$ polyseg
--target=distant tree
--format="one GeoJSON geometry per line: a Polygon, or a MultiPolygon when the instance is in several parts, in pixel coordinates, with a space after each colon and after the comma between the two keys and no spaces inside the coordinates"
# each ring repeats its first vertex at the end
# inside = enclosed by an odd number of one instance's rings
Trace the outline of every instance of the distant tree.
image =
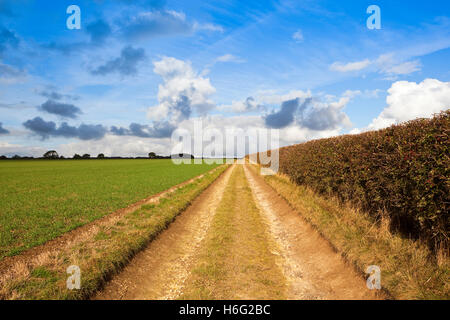
{"type": "Polygon", "coordinates": [[[20,156],[16,154],[16,155],[13,156],[12,159],[21,159],[21,157],[20,156]]]}
{"type": "Polygon", "coordinates": [[[97,158],[100,159],[104,159],[105,157],[106,156],[102,153],[98,154],[97,158]]]}
{"type": "Polygon", "coordinates": [[[90,158],[90,154],[83,154],[82,158],[85,159],[89,159],[90,158]]]}
{"type": "Polygon", "coordinates": [[[156,158],[156,153],[154,152],[150,152],[148,155],[150,159],[152,159],[156,158]]]}
{"type": "Polygon", "coordinates": [[[65,159],[65,157],[61,155],[60,158],[61,159],[65,159]]]}
{"type": "Polygon", "coordinates": [[[81,156],[79,154],[75,154],[73,157],[73,159],[81,159],[81,156]]]}
{"type": "Polygon", "coordinates": [[[7,159],[8,158],[4,155],[3,155],[1,156],[0,157],[1,160],[7,159]]]}
{"type": "Polygon", "coordinates": [[[51,151],[47,151],[43,156],[44,158],[49,159],[55,159],[59,158],[58,153],[54,150],[49,150],[51,151]]]}

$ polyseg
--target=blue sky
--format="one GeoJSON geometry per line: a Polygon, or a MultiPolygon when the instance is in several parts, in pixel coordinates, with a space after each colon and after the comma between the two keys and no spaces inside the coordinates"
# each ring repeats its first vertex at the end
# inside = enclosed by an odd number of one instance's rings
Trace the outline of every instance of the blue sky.
{"type": "Polygon", "coordinates": [[[146,155],[150,150],[167,155],[170,151],[170,134],[177,128],[191,128],[194,120],[203,119],[204,125],[220,128],[271,128],[280,130],[282,146],[314,139],[381,128],[419,117],[428,117],[450,106],[450,3],[446,1],[320,1],[212,1],[128,0],[94,1],[0,0],[0,154],[40,155],[50,147],[67,156],[79,153],[118,155],[146,155]],[[66,8],[74,3],[81,9],[81,30],[68,29],[66,8]],[[370,15],[365,12],[370,5],[378,5],[381,13],[381,29],[368,29],[366,23],[370,15]]]}

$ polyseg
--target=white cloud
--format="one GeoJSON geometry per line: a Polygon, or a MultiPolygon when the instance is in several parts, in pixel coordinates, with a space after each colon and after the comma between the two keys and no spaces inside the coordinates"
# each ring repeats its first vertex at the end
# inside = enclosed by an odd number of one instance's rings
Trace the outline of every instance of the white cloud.
{"type": "Polygon", "coordinates": [[[159,85],[158,94],[158,98],[159,104],[148,109],[148,117],[153,120],[167,120],[174,124],[190,117],[193,112],[200,114],[205,114],[215,106],[213,102],[209,97],[215,92],[215,88],[211,84],[209,79],[197,74],[193,69],[190,63],[170,57],[165,57],[158,61],[154,62],[154,72],[163,78],[164,83],[159,85]]]}
{"type": "Polygon", "coordinates": [[[391,87],[388,91],[388,96],[386,100],[387,106],[376,119],[373,120],[367,129],[379,129],[387,127],[393,124],[407,121],[419,118],[427,118],[431,117],[435,114],[450,108],[450,82],[444,82],[434,79],[426,79],[420,83],[404,81],[400,81],[393,83],[391,87]]]}
{"type": "Polygon", "coordinates": [[[141,138],[133,136],[123,136],[107,135],[100,140],[79,141],[60,145],[54,148],[59,154],[67,157],[71,157],[76,153],[81,155],[87,153],[94,157],[101,153],[105,154],[105,156],[121,156],[125,157],[132,156],[147,156],[149,152],[155,152],[158,154],[168,154],[169,151],[170,139],[145,138],[141,138]]]}
{"type": "Polygon", "coordinates": [[[360,96],[366,98],[378,98],[379,94],[380,93],[384,91],[380,89],[376,89],[372,90],[367,89],[363,91],[359,90],[346,90],[343,94],[344,97],[348,97],[352,99],[358,96],[360,96]]]}
{"type": "Polygon", "coordinates": [[[123,18],[120,26],[120,30],[127,39],[144,39],[156,37],[183,34],[188,35],[196,32],[203,31],[222,32],[225,30],[221,26],[210,23],[200,23],[196,21],[191,22],[186,19],[186,15],[182,12],[171,10],[152,10],[154,11],[141,12],[134,16],[123,18]]]}
{"type": "Polygon", "coordinates": [[[396,75],[407,75],[421,70],[421,64],[419,60],[408,61],[404,62],[400,61],[392,54],[388,54],[380,55],[379,57],[375,62],[378,68],[380,73],[388,74],[388,79],[396,79],[396,75]]]}
{"type": "Polygon", "coordinates": [[[246,61],[234,55],[230,54],[226,54],[221,56],[217,58],[216,57],[216,62],[229,62],[242,63],[246,61]]]}
{"type": "Polygon", "coordinates": [[[336,62],[334,63],[330,66],[330,70],[340,72],[345,72],[358,71],[367,68],[371,63],[369,59],[366,59],[362,61],[352,62],[345,64],[340,62],[336,62]]]}
{"type": "Polygon", "coordinates": [[[25,156],[41,157],[47,150],[41,147],[34,147],[26,146],[18,144],[13,144],[6,142],[1,142],[0,140],[0,155],[12,156],[16,155],[25,156]]]}
{"type": "Polygon", "coordinates": [[[243,101],[232,101],[232,105],[224,105],[218,106],[218,110],[227,112],[240,113],[253,112],[258,111],[262,111],[266,109],[263,105],[259,103],[252,97],[249,97],[243,101]]]}
{"type": "Polygon", "coordinates": [[[359,90],[346,90],[343,94],[344,97],[353,98],[362,94],[363,93],[359,90]]]}
{"type": "Polygon", "coordinates": [[[278,104],[278,105],[285,101],[292,100],[297,98],[304,99],[312,97],[312,95],[311,91],[293,90],[285,94],[277,94],[273,92],[266,93],[264,92],[258,95],[256,100],[263,104],[278,104]]]}
{"type": "MultiPolygon", "coordinates": [[[[258,115],[240,115],[229,117],[221,115],[211,115],[201,119],[203,124],[204,130],[207,128],[214,128],[219,130],[224,136],[226,132],[235,132],[241,129],[245,133],[252,129],[258,129],[265,128],[264,119],[258,115]]],[[[309,140],[330,137],[339,135],[341,129],[335,129],[318,131],[300,127],[295,124],[278,130],[280,139],[279,144],[281,146],[285,146],[304,142],[309,140]]],[[[200,118],[191,118],[191,119],[183,121],[179,127],[187,130],[192,133],[193,131],[194,121],[198,121],[200,118]]],[[[226,147],[228,155],[232,156],[233,152],[232,145],[227,145],[226,147]]]]}
{"type": "Polygon", "coordinates": [[[421,70],[421,65],[420,60],[404,61],[397,58],[393,53],[380,55],[376,60],[370,61],[372,60],[366,59],[361,61],[345,63],[340,62],[336,62],[331,65],[330,68],[331,71],[343,72],[348,72],[359,71],[371,67],[371,71],[375,71],[386,75],[385,80],[396,80],[398,75],[407,75],[421,70]]]}
{"type": "Polygon", "coordinates": [[[194,31],[200,31],[204,30],[207,31],[220,32],[224,32],[224,28],[222,26],[213,24],[211,23],[202,23],[194,22],[193,27],[194,31]]]}
{"type": "Polygon", "coordinates": [[[421,64],[419,60],[413,60],[415,61],[410,61],[406,62],[396,65],[390,67],[386,69],[386,72],[389,73],[399,75],[403,75],[410,74],[414,72],[422,70],[421,69],[421,64]]]}
{"type": "Polygon", "coordinates": [[[292,36],[293,39],[297,42],[303,42],[304,40],[304,38],[302,30],[301,31],[300,29],[296,31],[292,36]]]}

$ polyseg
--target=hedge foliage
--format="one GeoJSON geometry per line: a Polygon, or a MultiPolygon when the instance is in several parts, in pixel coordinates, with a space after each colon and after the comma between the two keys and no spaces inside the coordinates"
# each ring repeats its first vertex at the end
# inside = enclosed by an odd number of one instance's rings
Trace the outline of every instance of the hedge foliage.
{"type": "Polygon", "coordinates": [[[341,200],[353,202],[376,218],[383,212],[387,213],[391,219],[393,228],[413,238],[425,239],[432,247],[438,243],[448,248],[450,223],[449,212],[449,163],[450,151],[449,149],[450,109],[430,119],[419,119],[377,131],[366,132],[358,135],[348,135],[313,141],[280,149],[280,171],[288,175],[296,183],[308,186],[320,193],[337,195],[341,200]]]}

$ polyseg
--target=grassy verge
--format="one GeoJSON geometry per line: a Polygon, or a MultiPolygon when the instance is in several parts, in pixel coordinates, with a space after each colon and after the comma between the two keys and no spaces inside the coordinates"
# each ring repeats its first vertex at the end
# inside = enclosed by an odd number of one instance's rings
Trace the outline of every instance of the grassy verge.
{"type": "Polygon", "coordinates": [[[65,249],[52,252],[43,253],[27,264],[17,264],[7,273],[0,277],[0,299],[84,299],[95,293],[110,276],[119,271],[137,252],[141,250],[172,222],[187,206],[219,176],[225,171],[226,166],[222,166],[217,169],[207,173],[201,178],[180,188],[160,199],[157,203],[146,205],[135,211],[125,215],[106,228],[101,226],[86,233],[84,240],[65,249]],[[67,290],[66,281],[69,276],[66,272],[67,266],[76,265],[81,269],[81,290],[67,290]]]}
{"type": "Polygon", "coordinates": [[[236,166],[215,215],[210,229],[205,239],[197,259],[198,263],[193,269],[190,277],[187,282],[181,299],[281,299],[285,298],[286,281],[276,263],[276,258],[271,249],[274,244],[270,242],[266,229],[259,211],[255,204],[251,191],[246,180],[242,166],[236,166]]]}
{"type": "MultiPolygon", "coordinates": [[[[389,221],[385,219],[381,221],[375,221],[368,215],[346,204],[342,204],[335,198],[320,196],[309,189],[292,183],[287,176],[275,175],[271,176],[264,176],[265,181],[275,189],[282,197],[320,232],[348,261],[352,263],[363,273],[369,265],[378,265],[381,269],[381,285],[394,299],[450,299],[450,265],[448,257],[444,254],[438,255],[434,254],[421,242],[403,238],[389,231],[389,221]]],[[[258,170],[254,165],[252,170],[258,170]]]]}

